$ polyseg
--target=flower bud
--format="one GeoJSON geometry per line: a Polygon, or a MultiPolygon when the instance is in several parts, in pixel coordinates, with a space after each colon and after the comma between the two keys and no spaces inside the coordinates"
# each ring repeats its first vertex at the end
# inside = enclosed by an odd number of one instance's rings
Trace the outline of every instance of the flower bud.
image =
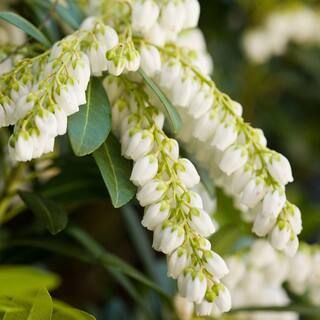
{"type": "Polygon", "coordinates": [[[149,45],[148,46],[144,46],[142,47],[140,52],[141,58],[141,67],[146,74],[150,77],[154,77],[161,69],[161,57],[159,52],[157,48],[153,46],[149,45]]]}
{"type": "Polygon", "coordinates": [[[215,278],[219,280],[229,273],[229,270],[224,260],[216,253],[212,251],[208,251],[204,254],[206,261],[206,268],[215,278]]]}
{"type": "Polygon", "coordinates": [[[160,200],[167,189],[167,184],[164,182],[158,179],[153,179],[145,184],[138,192],[136,196],[141,206],[144,207],[148,205],[150,205],[160,200]]]}
{"type": "Polygon", "coordinates": [[[159,8],[155,1],[151,0],[138,0],[133,2],[132,9],[132,28],[134,32],[140,33],[144,33],[148,31],[156,22],[159,15],[159,8]]]}
{"type": "Polygon", "coordinates": [[[190,263],[190,258],[186,249],[182,247],[180,247],[171,254],[168,258],[168,276],[174,278],[174,279],[178,278],[178,277],[190,263]]]}
{"type": "Polygon", "coordinates": [[[270,158],[268,162],[268,169],[271,176],[282,185],[286,185],[288,183],[293,181],[293,179],[291,167],[289,162],[287,158],[280,154],[274,153],[270,158]]]}
{"type": "Polygon", "coordinates": [[[286,247],[290,239],[291,235],[291,231],[288,225],[283,221],[279,221],[276,225],[272,231],[271,236],[271,243],[273,247],[279,250],[284,250],[286,247]]]}
{"type": "Polygon", "coordinates": [[[157,173],[158,169],[158,160],[156,156],[151,154],[143,157],[137,160],[134,165],[130,179],[135,185],[140,186],[144,185],[145,183],[154,178],[157,173]]]}
{"type": "Polygon", "coordinates": [[[219,165],[219,168],[225,173],[229,176],[233,173],[240,169],[244,166],[248,159],[248,154],[247,150],[244,146],[240,145],[231,145],[224,153],[219,165]]]}
{"type": "Polygon", "coordinates": [[[201,303],[204,298],[206,292],[207,286],[207,281],[205,275],[200,271],[196,271],[192,269],[188,269],[178,277],[178,289],[181,296],[186,298],[190,301],[198,303],[201,303]]]}
{"type": "Polygon", "coordinates": [[[193,229],[202,236],[204,237],[208,237],[215,232],[215,227],[210,217],[204,210],[200,209],[191,209],[190,212],[190,219],[189,223],[192,229],[193,229]]]}
{"type": "Polygon", "coordinates": [[[200,177],[196,169],[192,163],[187,159],[178,159],[177,168],[177,174],[182,183],[188,188],[192,188],[200,182],[200,177]]]}
{"type": "Polygon", "coordinates": [[[164,222],[162,225],[157,226],[154,232],[153,239],[153,243],[152,245],[155,250],[163,252],[165,254],[171,254],[172,252],[183,244],[185,237],[185,232],[182,226],[175,226],[171,223],[164,222]]]}
{"type": "Polygon", "coordinates": [[[223,151],[226,149],[236,141],[238,134],[235,125],[232,121],[226,121],[221,123],[217,126],[216,131],[211,142],[211,145],[214,146],[219,150],[223,151]]]}
{"type": "Polygon", "coordinates": [[[170,213],[170,206],[168,202],[168,201],[163,200],[163,201],[156,203],[146,207],[145,209],[143,218],[141,224],[149,230],[153,230],[159,225],[163,223],[168,217],[170,213]]]}

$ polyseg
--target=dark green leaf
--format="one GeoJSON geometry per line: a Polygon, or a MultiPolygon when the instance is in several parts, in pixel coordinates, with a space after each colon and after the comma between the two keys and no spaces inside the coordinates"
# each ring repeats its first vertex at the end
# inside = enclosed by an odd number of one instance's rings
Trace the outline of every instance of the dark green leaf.
{"type": "Polygon", "coordinates": [[[59,283],[58,277],[53,274],[41,271],[40,270],[28,267],[15,267],[10,266],[6,267],[0,267],[0,296],[13,296],[22,294],[42,288],[46,288],[51,289],[55,288],[59,283]]]}
{"type": "Polygon", "coordinates": [[[61,207],[51,200],[47,199],[40,195],[32,192],[23,191],[19,191],[20,196],[26,205],[36,216],[45,226],[49,231],[50,233],[54,235],[62,231],[66,227],[68,222],[68,218],[67,214],[61,207]]]}
{"type": "Polygon", "coordinates": [[[49,41],[41,31],[39,30],[32,24],[24,18],[12,12],[0,12],[0,19],[4,20],[9,23],[19,28],[42,44],[46,47],[49,48],[51,45],[49,41]]]}
{"type": "Polygon", "coordinates": [[[101,79],[96,78],[92,78],[87,89],[87,103],[79,108],[81,110],[70,117],[68,123],[68,133],[74,153],[78,156],[82,156],[90,154],[100,147],[107,138],[111,129],[111,116],[108,98],[103,87],[101,79]]]}
{"type": "Polygon", "coordinates": [[[109,192],[113,206],[117,208],[121,207],[130,201],[134,196],[136,192],[136,189],[129,179],[132,167],[131,162],[125,159],[121,155],[121,149],[120,145],[116,139],[111,135],[110,135],[105,143],[93,154],[102,175],[104,181],[109,192]]]}
{"type": "Polygon", "coordinates": [[[180,116],[177,111],[176,109],[169,100],[159,87],[155,84],[153,80],[149,78],[141,68],[140,68],[138,72],[141,76],[148,87],[153,91],[160,101],[162,105],[167,118],[169,119],[170,126],[173,132],[174,133],[178,133],[182,125],[182,122],[180,116]]]}

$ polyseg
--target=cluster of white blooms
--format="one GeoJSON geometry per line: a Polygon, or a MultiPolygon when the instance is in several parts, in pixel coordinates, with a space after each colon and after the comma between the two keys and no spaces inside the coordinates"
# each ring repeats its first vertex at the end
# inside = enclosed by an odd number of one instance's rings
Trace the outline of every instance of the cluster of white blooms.
{"type": "MultiPolygon", "coordinates": [[[[300,259],[298,263],[293,266],[290,259],[284,255],[278,252],[265,240],[256,240],[249,249],[225,258],[231,272],[224,278],[226,284],[230,289],[234,309],[256,306],[256,307],[285,306],[291,302],[283,286],[291,271],[293,278],[298,277],[300,281],[310,269],[304,270],[300,269],[305,266],[305,262],[300,259]],[[300,273],[303,274],[300,279],[300,273]]],[[[232,315],[232,319],[239,320],[295,320],[299,319],[298,314],[291,312],[238,312],[232,315]]],[[[178,295],[175,299],[175,306],[180,319],[183,320],[192,320],[194,312],[194,306],[178,295]]],[[[217,313],[216,318],[220,318],[217,313]]]]}
{"type": "Polygon", "coordinates": [[[160,49],[162,63],[160,71],[153,78],[177,108],[183,120],[184,124],[178,138],[185,144],[185,148],[207,169],[217,185],[223,188],[226,193],[233,196],[237,205],[245,214],[246,219],[253,222],[253,231],[260,236],[269,236],[274,248],[285,251],[290,255],[294,255],[298,247],[298,240],[297,235],[302,231],[300,210],[286,200],[285,185],[293,180],[290,164],[284,156],[267,148],[265,138],[261,130],[253,128],[242,119],[242,106],[218,90],[213,82],[199,71],[192,63],[188,49],[179,47],[172,44],[160,49]]]}
{"type": "Polygon", "coordinates": [[[168,276],[178,280],[179,294],[195,305],[197,315],[210,315],[213,311],[222,313],[230,310],[231,304],[229,290],[222,284],[221,279],[228,273],[228,269],[222,258],[211,249],[211,245],[207,238],[216,230],[209,215],[204,209],[203,202],[199,194],[191,189],[200,182],[200,178],[193,164],[188,159],[179,157],[179,146],[176,140],[170,138],[163,132],[164,116],[153,105],[148,96],[147,91],[141,83],[129,81],[129,76],[114,77],[109,75],[104,82],[112,107],[112,119],[113,131],[121,142],[123,156],[134,161],[134,165],[130,179],[138,187],[137,198],[141,206],[145,208],[142,223],[146,228],[153,231],[153,249],[167,254],[168,270],[168,276]]]}
{"type": "Polygon", "coordinates": [[[263,25],[254,29],[248,31],[244,34],[243,41],[243,47],[247,56],[255,63],[263,63],[267,61],[273,56],[281,55],[285,53],[289,44],[292,42],[298,44],[320,44],[320,17],[318,11],[304,5],[300,5],[292,8],[283,9],[280,11],[275,11],[268,16],[263,25]]]}
{"type": "Polygon", "coordinates": [[[67,127],[67,117],[78,111],[80,106],[86,102],[86,89],[91,75],[100,76],[105,70],[117,75],[125,70],[136,71],[141,63],[139,53],[134,48],[132,41],[119,42],[118,35],[114,29],[105,25],[99,18],[89,17],[83,23],[80,30],[56,43],[52,49],[32,59],[23,59],[10,71],[0,77],[1,90],[0,97],[0,127],[11,125],[15,125],[14,132],[10,139],[9,148],[13,159],[20,161],[27,161],[52,151],[54,147],[55,136],[65,134],[67,127]],[[120,50],[123,55],[116,53],[120,50]]]}
{"type": "Polygon", "coordinates": [[[290,267],[287,281],[288,281],[290,289],[291,290],[298,295],[302,295],[306,294],[312,304],[320,305],[320,267],[319,269],[320,261],[320,249],[319,245],[309,245],[303,244],[295,257],[290,260],[290,267]]]}

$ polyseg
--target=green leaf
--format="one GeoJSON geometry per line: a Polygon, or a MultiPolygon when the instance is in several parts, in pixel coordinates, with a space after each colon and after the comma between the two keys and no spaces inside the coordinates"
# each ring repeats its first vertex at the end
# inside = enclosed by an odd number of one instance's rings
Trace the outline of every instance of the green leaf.
{"type": "Polygon", "coordinates": [[[23,310],[23,307],[19,306],[19,304],[18,304],[10,299],[10,298],[5,297],[1,297],[0,300],[0,313],[8,313],[15,312],[23,310]]]}
{"type": "Polygon", "coordinates": [[[0,12],[0,19],[1,19],[19,28],[42,44],[46,47],[49,48],[51,45],[49,41],[41,31],[39,30],[32,24],[24,18],[12,12],[0,12]]]}
{"type": "Polygon", "coordinates": [[[49,231],[50,233],[54,235],[62,231],[66,227],[68,222],[68,218],[67,214],[61,207],[51,200],[47,199],[40,195],[32,192],[22,191],[18,191],[19,195],[27,206],[45,226],[49,231]]]}
{"type": "Polygon", "coordinates": [[[162,105],[167,118],[168,119],[169,119],[170,126],[173,132],[174,133],[178,133],[182,125],[182,121],[179,114],[176,109],[169,100],[159,87],[154,83],[154,81],[147,76],[144,71],[140,68],[138,71],[147,86],[153,91],[160,101],[162,105]]]}
{"type": "Polygon", "coordinates": [[[100,170],[102,176],[110,195],[112,203],[115,208],[121,207],[130,201],[134,196],[136,192],[136,189],[129,179],[132,168],[131,162],[125,159],[121,155],[121,149],[120,145],[114,136],[110,135],[107,140],[93,155],[100,170]]]}
{"type": "Polygon", "coordinates": [[[59,283],[59,278],[52,273],[44,272],[40,270],[34,268],[26,267],[19,267],[5,266],[0,268],[0,296],[12,296],[24,294],[31,291],[37,290],[41,288],[45,288],[52,289],[56,287],[59,283]]]}
{"type": "Polygon", "coordinates": [[[68,132],[73,151],[78,156],[84,156],[92,153],[104,143],[110,133],[111,127],[111,113],[108,98],[103,87],[101,79],[96,78],[92,78],[87,89],[87,103],[80,107],[80,111],[69,117],[68,124],[68,132]]]}
{"type": "Polygon", "coordinates": [[[34,299],[32,303],[32,306],[30,311],[27,319],[25,320],[51,320],[52,315],[53,311],[53,302],[50,295],[46,289],[40,289],[34,299]]]}
{"type": "Polygon", "coordinates": [[[83,15],[81,11],[74,0],[67,0],[67,3],[64,4],[54,3],[55,0],[45,0],[47,1],[41,0],[28,0],[33,4],[35,4],[47,10],[52,10],[53,5],[54,7],[54,12],[61,20],[60,22],[68,24],[71,28],[76,29],[78,29],[83,19],[83,15]]]}

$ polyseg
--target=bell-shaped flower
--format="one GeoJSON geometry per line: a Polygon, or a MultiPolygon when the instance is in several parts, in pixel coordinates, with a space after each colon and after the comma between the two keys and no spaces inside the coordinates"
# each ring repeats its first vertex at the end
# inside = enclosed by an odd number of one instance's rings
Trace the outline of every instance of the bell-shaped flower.
{"type": "Polygon", "coordinates": [[[183,158],[179,159],[176,165],[176,171],[178,176],[181,181],[187,188],[191,188],[198,184],[200,181],[200,177],[196,169],[192,163],[187,159],[183,158]]]}
{"type": "Polygon", "coordinates": [[[174,278],[174,279],[178,278],[181,273],[189,266],[191,261],[188,252],[184,247],[181,247],[176,250],[167,258],[168,266],[168,276],[174,278]]]}
{"type": "Polygon", "coordinates": [[[157,226],[154,232],[153,238],[153,242],[152,247],[156,250],[164,253],[165,254],[170,254],[179,247],[183,244],[185,237],[185,232],[183,227],[174,225],[173,223],[166,221],[161,225],[157,226]]]}
{"type": "Polygon", "coordinates": [[[149,230],[153,230],[159,225],[163,223],[168,217],[170,213],[170,206],[168,201],[164,200],[161,201],[150,205],[146,207],[144,211],[144,215],[141,224],[149,230]]]}
{"type": "Polygon", "coordinates": [[[205,259],[206,263],[205,265],[206,269],[207,270],[217,279],[219,280],[228,274],[229,272],[227,265],[221,256],[220,256],[216,253],[212,251],[206,251],[204,254],[205,259]]]}
{"type": "Polygon", "coordinates": [[[158,18],[160,10],[156,2],[152,0],[138,0],[133,2],[132,7],[132,28],[134,32],[140,33],[144,33],[150,30],[152,27],[156,22],[158,18]]]}
{"type": "Polygon", "coordinates": [[[189,223],[192,229],[194,230],[200,235],[204,237],[208,237],[214,233],[215,231],[215,227],[211,218],[204,210],[200,209],[191,209],[190,212],[189,223]]]}
{"type": "Polygon", "coordinates": [[[161,57],[158,49],[154,46],[150,45],[142,46],[142,47],[140,51],[141,59],[141,67],[146,74],[150,77],[154,77],[161,69],[161,57]]]}
{"type": "Polygon", "coordinates": [[[200,271],[193,270],[192,268],[188,268],[179,276],[178,281],[178,289],[181,296],[186,298],[190,301],[197,303],[201,303],[204,299],[207,287],[207,280],[204,274],[200,271]]]}
{"type": "Polygon", "coordinates": [[[280,220],[276,225],[272,231],[270,240],[273,247],[279,250],[284,250],[286,247],[290,239],[292,233],[289,225],[284,221],[280,220]]]}
{"type": "Polygon", "coordinates": [[[152,154],[151,154],[138,159],[134,164],[130,179],[134,184],[138,186],[142,186],[147,182],[154,178],[157,173],[158,169],[158,160],[156,156],[152,154]]]}
{"type": "Polygon", "coordinates": [[[224,153],[219,165],[219,168],[225,173],[229,176],[233,173],[240,169],[244,166],[248,159],[248,153],[247,148],[242,145],[234,144],[229,147],[224,153]]]}
{"type": "Polygon", "coordinates": [[[262,207],[262,213],[265,215],[271,215],[276,218],[277,218],[284,206],[286,202],[286,197],[284,189],[285,188],[277,188],[272,190],[268,190],[264,197],[262,207]]]}
{"type": "Polygon", "coordinates": [[[153,179],[145,184],[144,186],[140,188],[136,196],[141,206],[144,207],[150,205],[159,201],[167,190],[167,184],[164,182],[158,179],[153,179]]]}
{"type": "Polygon", "coordinates": [[[293,181],[293,179],[291,167],[289,162],[287,158],[280,154],[274,153],[268,160],[268,170],[272,177],[281,184],[285,185],[288,183],[293,181]]]}

